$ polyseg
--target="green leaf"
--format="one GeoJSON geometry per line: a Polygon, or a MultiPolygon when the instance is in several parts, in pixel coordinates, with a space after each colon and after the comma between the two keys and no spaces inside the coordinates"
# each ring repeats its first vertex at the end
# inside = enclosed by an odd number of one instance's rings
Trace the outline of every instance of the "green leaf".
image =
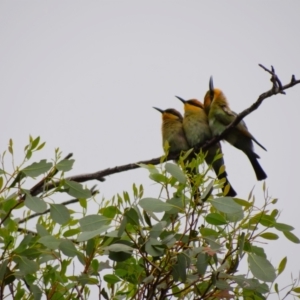
{"type": "Polygon", "coordinates": [[[244,216],[244,211],[242,210],[240,211],[235,213],[229,214],[225,214],[225,217],[228,222],[235,222],[235,223],[239,221],[243,220],[244,216]]]}
{"type": "Polygon", "coordinates": [[[69,221],[70,217],[70,213],[69,211],[64,205],[60,204],[50,204],[50,215],[53,220],[54,221],[59,224],[64,224],[69,221]]]}
{"type": "Polygon", "coordinates": [[[0,176],[0,191],[2,189],[3,183],[3,178],[4,177],[0,176]]]}
{"type": "Polygon", "coordinates": [[[185,184],[186,182],[186,177],[184,173],[178,166],[178,165],[171,163],[166,163],[165,167],[166,171],[179,181],[180,183],[185,184]]]}
{"type": "Polygon", "coordinates": [[[110,284],[115,284],[120,281],[120,280],[121,279],[116,276],[112,274],[106,274],[108,275],[104,275],[103,277],[106,282],[110,284]]]}
{"type": "Polygon", "coordinates": [[[7,269],[7,265],[9,261],[7,260],[5,260],[5,262],[4,260],[0,266],[0,281],[3,281],[3,279],[7,269]]]}
{"type": "Polygon", "coordinates": [[[188,205],[188,201],[190,200],[186,200],[184,203],[182,200],[182,198],[178,198],[174,197],[175,198],[167,199],[166,203],[170,205],[172,205],[173,208],[170,210],[166,212],[169,214],[176,214],[180,212],[183,213],[185,212],[185,206],[188,205]]]}
{"type": "Polygon", "coordinates": [[[284,270],[286,266],[287,261],[287,257],[284,257],[281,261],[278,267],[278,275],[282,273],[284,270]]]}
{"type": "Polygon", "coordinates": [[[42,299],[43,292],[41,290],[37,285],[33,284],[31,285],[30,286],[30,290],[33,294],[34,298],[34,300],[38,300],[42,299]]]}
{"type": "Polygon", "coordinates": [[[39,135],[38,137],[31,142],[31,150],[33,150],[38,146],[40,139],[39,135]]]}
{"type": "Polygon", "coordinates": [[[283,231],[283,233],[287,239],[288,239],[294,243],[299,244],[300,242],[299,238],[292,233],[293,232],[287,231],[283,231]]]}
{"type": "Polygon", "coordinates": [[[212,204],[218,211],[223,212],[228,214],[232,214],[241,212],[242,210],[241,206],[234,201],[231,197],[222,197],[220,198],[210,200],[210,201],[212,204]]]}
{"type": "Polygon", "coordinates": [[[211,213],[207,215],[205,219],[207,223],[208,222],[210,224],[218,226],[219,225],[223,225],[227,224],[227,222],[223,216],[217,213],[211,213]]]}
{"type": "Polygon", "coordinates": [[[209,261],[209,257],[207,253],[199,253],[197,257],[196,267],[197,267],[198,274],[203,276],[205,274],[209,261]]]}
{"type": "Polygon", "coordinates": [[[245,233],[243,232],[239,235],[238,240],[238,254],[240,258],[241,258],[244,251],[245,239],[245,233]]]}
{"type": "Polygon", "coordinates": [[[154,257],[160,256],[164,254],[164,249],[162,247],[162,243],[159,241],[153,238],[149,238],[147,242],[146,241],[145,249],[148,254],[154,257]]]}
{"type": "Polygon", "coordinates": [[[112,219],[118,214],[120,214],[120,210],[115,206],[108,206],[100,209],[100,213],[104,216],[110,219],[112,219]]]}
{"type": "Polygon", "coordinates": [[[99,215],[89,215],[79,220],[80,226],[82,231],[91,231],[96,230],[100,228],[105,225],[109,224],[111,220],[103,216],[99,215]]]}
{"type": "Polygon", "coordinates": [[[249,208],[253,206],[253,203],[251,202],[249,202],[245,200],[237,198],[234,198],[234,201],[238,204],[242,206],[246,206],[244,207],[249,208]]]}
{"type": "Polygon", "coordinates": [[[227,290],[227,291],[231,289],[230,285],[225,281],[223,280],[217,280],[215,284],[216,284],[216,287],[221,290],[227,290]]]}
{"type": "Polygon", "coordinates": [[[46,142],[42,142],[44,143],[40,144],[36,150],[36,151],[40,150],[45,146],[46,142]]]}
{"type": "Polygon", "coordinates": [[[34,261],[28,259],[28,258],[21,256],[19,256],[15,258],[16,263],[18,263],[19,268],[21,272],[25,275],[27,274],[31,274],[35,273],[38,269],[39,268],[37,263],[34,261]]]}
{"type": "MultiPolygon", "coordinates": [[[[88,274],[80,274],[82,275],[78,276],[78,280],[80,284],[85,285],[98,285],[99,283],[98,279],[92,277],[88,274]]],[[[63,295],[59,295],[61,296],[57,298],[57,299],[61,300],[63,295]]]]}
{"type": "Polygon", "coordinates": [[[137,213],[135,209],[131,208],[128,210],[126,210],[124,215],[127,217],[127,223],[131,223],[130,224],[138,226],[139,224],[139,218],[137,213]]]}
{"type": "Polygon", "coordinates": [[[147,170],[151,173],[159,173],[158,168],[157,170],[156,166],[149,164],[150,165],[142,164],[136,164],[142,168],[148,169],[147,170]]]}
{"type": "MultiPolygon", "coordinates": [[[[252,245],[250,245],[250,249],[245,250],[253,253],[264,258],[266,258],[267,257],[265,253],[263,248],[261,247],[256,246],[252,245]]],[[[246,241],[245,245],[245,247],[247,243],[246,241]]]]}
{"type": "Polygon", "coordinates": [[[211,194],[213,190],[214,182],[214,180],[211,180],[210,182],[203,193],[202,192],[201,199],[203,202],[207,201],[207,200],[211,194]]]}
{"type": "Polygon", "coordinates": [[[150,237],[154,238],[158,238],[162,232],[166,227],[167,223],[164,221],[160,221],[162,222],[159,222],[152,227],[149,233],[150,233],[150,237]]]}
{"type": "Polygon", "coordinates": [[[45,236],[40,238],[39,241],[40,243],[44,245],[48,248],[53,250],[58,249],[59,245],[60,245],[61,241],[57,239],[53,236],[49,235],[50,236],[45,236]]]}
{"type": "Polygon", "coordinates": [[[46,209],[47,211],[47,205],[45,201],[40,198],[33,196],[32,196],[29,194],[27,194],[26,197],[25,202],[24,200],[25,206],[26,206],[33,211],[39,213],[43,213],[46,209]]]}
{"type": "Polygon", "coordinates": [[[71,229],[64,232],[63,235],[64,237],[68,237],[73,236],[81,232],[82,231],[78,228],[74,229],[71,229]]]}
{"type": "Polygon", "coordinates": [[[9,139],[9,143],[8,150],[13,156],[13,140],[11,139],[9,139]]]}
{"type": "Polygon", "coordinates": [[[106,231],[111,227],[107,226],[102,226],[102,227],[95,230],[89,231],[85,231],[80,234],[77,239],[78,242],[81,242],[89,240],[95,237],[106,231]]]}
{"type": "Polygon", "coordinates": [[[133,248],[127,245],[119,243],[115,243],[115,244],[110,245],[106,247],[104,247],[104,250],[116,252],[122,252],[131,253],[133,250],[133,248]]]}
{"type": "Polygon", "coordinates": [[[56,166],[56,168],[57,170],[66,172],[71,170],[75,161],[74,159],[64,159],[60,161],[56,166]]]}
{"type": "Polygon", "coordinates": [[[74,181],[65,180],[64,185],[67,190],[67,193],[72,196],[76,198],[89,198],[91,197],[91,193],[90,190],[86,189],[85,190],[81,184],[74,181]]]}
{"type": "Polygon", "coordinates": [[[216,231],[210,228],[202,227],[201,226],[200,232],[202,235],[206,237],[207,236],[219,236],[219,233],[216,231]]]}
{"type": "Polygon", "coordinates": [[[69,257],[73,257],[77,255],[77,250],[73,243],[69,240],[64,240],[59,243],[59,248],[63,253],[63,254],[69,257]]]}
{"type": "Polygon", "coordinates": [[[274,226],[277,230],[282,231],[290,231],[294,230],[294,227],[291,226],[283,223],[275,223],[274,226]]]}
{"type": "Polygon", "coordinates": [[[45,173],[51,169],[52,165],[52,163],[46,161],[46,160],[42,160],[38,163],[34,162],[34,163],[21,170],[26,176],[32,177],[36,177],[40,175],[45,173]]]}
{"type": "Polygon", "coordinates": [[[274,268],[270,262],[267,259],[257,255],[249,253],[248,256],[249,269],[256,278],[265,282],[273,282],[276,278],[276,273],[274,268]]]}
{"type": "Polygon", "coordinates": [[[280,237],[278,235],[270,232],[266,232],[259,235],[259,236],[265,239],[272,240],[276,240],[280,237]]]}
{"type": "Polygon", "coordinates": [[[259,223],[266,227],[272,227],[276,224],[276,220],[273,216],[269,215],[266,215],[264,213],[259,221],[259,223]]]}
{"type": "Polygon", "coordinates": [[[149,176],[150,179],[159,183],[161,182],[162,183],[166,183],[168,182],[168,178],[164,175],[159,173],[151,173],[149,176]]]}
{"type": "Polygon", "coordinates": [[[154,212],[162,212],[171,210],[174,206],[160,200],[155,198],[144,198],[139,201],[139,204],[144,210],[154,212]]]}
{"type": "Polygon", "coordinates": [[[296,293],[300,293],[300,287],[295,287],[297,288],[293,288],[292,291],[296,293]]]}
{"type": "Polygon", "coordinates": [[[177,255],[177,263],[176,265],[178,266],[177,270],[179,277],[183,283],[185,282],[187,277],[186,270],[188,266],[189,262],[188,261],[188,257],[183,253],[181,253],[177,255]]]}

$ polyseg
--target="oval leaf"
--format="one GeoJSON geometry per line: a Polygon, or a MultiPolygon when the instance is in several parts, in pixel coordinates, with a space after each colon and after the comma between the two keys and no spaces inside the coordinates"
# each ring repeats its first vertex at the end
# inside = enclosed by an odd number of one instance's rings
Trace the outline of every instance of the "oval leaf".
{"type": "Polygon", "coordinates": [[[294,230],[294,227],[291,226],[283,223],[275,223],[274,226],[277,230],[282,231],[290,231],[294,230]]]}
{"type": "Polygon", "coordinates": [[[60,204],[50,204],[50,215],[53,220],[57,223],[59,224],[63,224],[69,221],[70,217],[70,215],[69,211],[64,205],[60,204]]]}
{"type": "Polygon", "coordinates": [[[69,257],[73,257],[77,255],[77,250],[73,243],[69,240],[64,240],[59,243],[59,248],[63,253],[63,254],[69,257]]]}
{"type": "Polygon", "coordinates": [[[43,213],[46,209],[47,211],[47,206],[46,202],[39,198],[34,196],[33,198],[31,195],[27,194],[24,202],[27,207],[33,211],[39,213],[43,213]]]}
{"type": "Polygon", "coordinates": [[[210,223],[208,224],[217,225],[223,225],[227,224],[227,222],[223,216],[217,213],[211,213],[207,215],[205,219],[206,219],[206,222],[210,223]]]}
{"type": "Polygon", "coordinates": [[[272,240],[276,240],[280,237],[278,235],[270,232],[266,232],[259,235],[259,236],[265,239],[272,240]]]}
{"type": "Polygon", "coordinates": [[[39,242],[48,248],[54,250],[58,248],[61,242],[61,241],[56,239],[54,236],[49,235],[47,236],[41,237],[39,240],[39,242]]]}
{"type": "Polygon", "coordinates": [[[238,204],[230,197],[222,197],[220,198],[210,200],[210,201],[212,204],[218,211],[223,212],[228,214],[232,214],[237,213],[242,211],[242,207],[238,204]]]}
{"type": "Polygon", "coordinates": [[[81,242],[89,240],[96,236],[97,236],[102,233],[109,229],[109,226],[101,226],[103,227],[96,229],[98,230],[88,231],[83,232],[78,236],[77,241],[80,242],[81,242]]]}
{"type": "Polygon", "coordinates": [[[177,165],[170,163],[166,163],[165,167],[166,171],[179,181],[181,183],[186,183],[186,177],[183,171],[177,165]]]}
{"type": "Polygon", "coordinates": [[[88,215],[90,216],[83,217],[83,218],[79,220],[80,226],[82,231],[93,231],[98,229],[101,227],[110,223],[110,219],[107,218],[101,215],[88,215]]]}
{"type": "Polygon", "coordinates": [[[114,284],[120,281],[120,279],[116,276],[112,274],[108,274],[103,276],[104,280],[110,284],[114,284]]]}
{"type": "Polygon", "coordinates": [[[286,238],[293,242],[294,243],[299,244],[300,242],[299,238],[292,233],[293,232],[287,231],[283,231],[284,234],[286,238]]]}
{"type": "Polygon", "coordinates": [[[46,161],[46,160],[42,160],[38,163],[34,162],[34,163],[28,166],[21,171],[27,176],[32,177],[36,177],[49,171],[52,166],[52,163],[46,161]]]}
{"type": "Polygon", "coordinates": [[[73,181],[65,180],[65,184],[64,185],[67,190],[67,193],[72,196],[76,198],[89,198],[91,197],[91,193],[90,190],[86,189],[84,189],[82,185],[79,183],[73,181]]]}
{"type": "Polygon", "coordinates": [[[278,268],[278,275],[281,274],[284,270],[286,266],[287,261],[287,257],[284,257],[281,261],[278,268]]]}
{"type": "Polygon", "coordinates": [[[133,248],[127,245],[118,243],[116,243],[109,246],[105,247],[104,246],[104,250],[106,250],[116,252],[124,252],[131,253],[133,250],[133,248]]]}
{"type": "Polygon", "coordinates": [[[250,270],[254,276],[254,277],[265,282],[272,282],[274,281],[276,277],[276,273],[274,268],[270,262],[265,258],[258,256],[254,254],[248,254],[248,261],[250,270]]]}
{"type": "Polygon", "coordinates": [[[64,159],[61,161],[55,166],[57,170],[66,172],[71,170],[75,161],[74,159],[64,159]]]}
{"type": "Polygon", "coordinates": [[[22,273],[26,275],[27,274],[34,273],[39,269],[39,265],[34,261],[30,260],[27,258],[23,256],[19,256],[16,258],[16,262],[18,263],[19,268],[22,273]]]}
{"type": "Polygon", "coordinates": [[[162,212],[171,210],[174,206],[168,203],[167,203],[155,198],[144,198],[139,201],[139,204],[144,210],[154,212],[162,212]]]}

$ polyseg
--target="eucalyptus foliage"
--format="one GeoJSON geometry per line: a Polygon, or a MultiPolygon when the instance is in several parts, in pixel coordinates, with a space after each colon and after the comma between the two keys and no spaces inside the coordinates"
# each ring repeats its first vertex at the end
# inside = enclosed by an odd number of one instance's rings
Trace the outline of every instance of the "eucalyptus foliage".
{"type": "Polygon", "coordinates": [[[293,233],[294,227],[280,222],[275,200],[269,197],[264,184],[264,204],[259,208],[251,192],[248,199],[226,197],[221,192],[222,182],[211,177],[208,169],[200,167],[200,171],[190,176],[190,169],[196,169],[203,164],[204,155],[200,154],[191,161],[187,162],[188,153],[180,157],[178,163],[162,163],[158,166],[141,165],[149,175],[149,185],[154,183],[160,187],[160,191],[156,197],[147,195],[142,185],[133,184],[131,191],[116,195],[111,199],[102,199],[94,188],[90,189],[66,176],[72,168],[74,161],[68,157],[63,159],[58,148],[53,160],[32,161],[35,152],[42,150],[45,144],[38,138],[30,138],[25,150],[24,160],[15,166],[13,143],[10,139],[8,150],[1,155],[0,184],[0,246],[2,250],[0,261],[0,300],[10,296],[14,299],[199,299],[266,299],[274,292],[282,299],[288,294],[298,297],[300,293],[297,279],[284,291],[275,280],[284,271],[287,261],[286,256],[274,267],[260,241],[270,241],[285,238],[296,244],[300,241],[293,233]],[[196,199],[194,195],[199,186],[202,195],[196,199]],[[89,212],[91,205],[99,207],[89,212]]]}

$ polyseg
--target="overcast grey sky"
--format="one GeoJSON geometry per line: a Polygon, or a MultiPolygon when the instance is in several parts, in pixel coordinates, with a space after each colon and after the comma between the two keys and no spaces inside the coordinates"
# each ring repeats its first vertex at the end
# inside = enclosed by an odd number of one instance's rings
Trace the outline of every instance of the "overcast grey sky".
{"type": "MultiPolygon", "coordinates": [[[[40,135],[47,143],[44,151],[35,158],[53,158],[55,147],[59,147],[66,154],[73,151],[76,161],[72,174],[86,173],[158,156],[162,153],[160,131],[161,117],[151,106],[156,106],[163,109],[173,107],[182,111],[182,103],[173,96],[202,99],[208,87],[209,76],[213,75],[215,86],[222,89],[227,97],[233,110],[239,112],[251,105],[261,93],[267,91],[271,86],[268,74],[258,67],[258,63],[274,66],[283,83],[288,83],[293,73],[300,79],[300,1],[178,1],[0,1],[0,86],[2,131],[0,145],[1,154],[6,148],[10,137],[14,140],[18,160],[22,157],[22,151],[30,133],[33,137],[40,135]]],[[[270,195],[280,199],[276,206],[281,212],[280,221],[296,227],[294,233],[300,238],[299,211],[299,177],[300,161],[299,152],[300,136],[299,101],[300,85],[286,91],[287,96],[279,95],[266,100],[259,109],[245,119],[252,134],[267,148],[267,153],[256,146],[256,151],[261,157],[260,163],[268,175],[266,182],[270,195]]],[[[258,205],[262,204],[262,183],[256,181],[254,173],[245,155],[227,144],[223,144],[226,165],[230,180],[241,198],[246,197],[254,186],[258,205]]],[[[145,195],[156,197],[159,189],[149,180],[146,170],[137,170],[111,176],[103,184],[99,184],[100,192],[99,199],[104,198],[108,199],[118,192],[130,190],[133,182],[145,184],[145,195]]],[[[267,247],[268,257],[276,268],[283,256],[288,255],[287,271],[281,276],[280,287],[289,283],[291,273],[297,278],[300,264],[299,246],[287,241],[282,234],[280,240],[271,242],[267,247]]]]}

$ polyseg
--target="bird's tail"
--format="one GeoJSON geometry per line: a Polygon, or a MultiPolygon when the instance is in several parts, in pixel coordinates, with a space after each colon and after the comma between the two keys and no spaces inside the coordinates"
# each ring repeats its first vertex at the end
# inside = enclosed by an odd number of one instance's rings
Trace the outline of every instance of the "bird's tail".
{"type": "Polygon", "coordinates": [[[258,159],[258,155],[256,153],[252,152],[250,153],[246,153],[247,157],[248,157],[255,172],[257,180],[259,181],[263,180],[267,178],[267,175],[262,168],[257,159],[258,159]]]}

